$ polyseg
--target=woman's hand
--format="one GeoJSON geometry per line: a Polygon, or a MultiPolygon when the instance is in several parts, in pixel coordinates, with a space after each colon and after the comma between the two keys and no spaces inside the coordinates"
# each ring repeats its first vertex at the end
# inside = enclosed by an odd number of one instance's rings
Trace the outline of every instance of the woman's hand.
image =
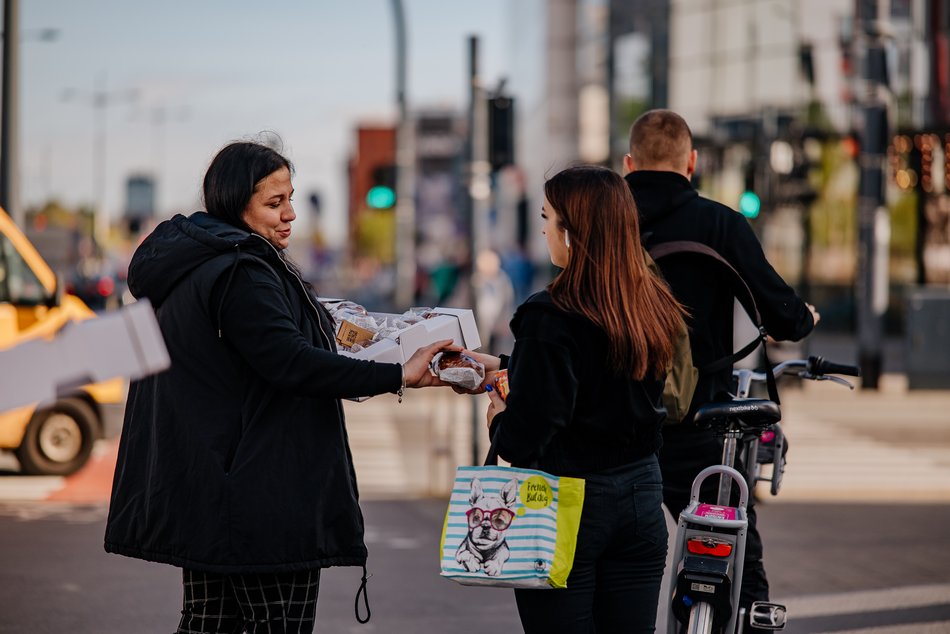
{"type": "Polygon", "coordinates": [[[467,350],[462,350],[463,354],[469,356],[480,363],[485,367],[485,375],[484,379],[480,385],[473,389],[468,389],[453,385],[453,390],[459,394],[480,394],[486,392],[486,386],[493,385],[495,374],[500,370],[500,358],[486,353],[478,353],[467,350]]]}
{"type": "Polygon", "coordinates": [[[500,397],[495,389],[490,385],[486,385],[485,390],[490,399],[490,404],[487,411],[487,425],[490,429],[494,417],[499,413],[505,411],[506,407],[506,402],[500,397]]]}
{"type": "Polygon", "coordinates": [[[403,364],[403,369],[406,387],[413,388],[448,385],[430,372],[430,364],[435,354],[441,351],[463,351],[463,347],[452,345],[453,339],[439,341],[419,349],[403,364]]]}
{"type": "Polygon", "coordinates": [[[452,385],[453,390],[458,394],[469,395],[474,395],[486,392],[486,388],[489,386],[494,386],[494,381],[498,371],[486,371],[485,376],[480,385],[473,389],[469,389],[456,385],[452,385]]]}
{"type": "Polygon", "coordinates": [[[461,351],[485,366],[486,377],[489,372],[497,372],[500,368],[501,361],[499,357],[489,354],[466,350],[461,351]]]}

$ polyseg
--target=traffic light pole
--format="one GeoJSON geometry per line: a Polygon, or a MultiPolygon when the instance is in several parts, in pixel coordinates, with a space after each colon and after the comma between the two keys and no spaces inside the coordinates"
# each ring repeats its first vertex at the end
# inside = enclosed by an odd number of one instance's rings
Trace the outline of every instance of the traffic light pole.
{"type": "Polygon", "coordinates": [[[396,38],[396,85],[398,116],[396,135],[396,207],[395,248],[396,260],[395,305],[400,309],[406,309],[414,303],[415,297],[416,259],[414,190],[415,178],[415,149],[413,124],[409,117],[406,96],[406,64],[407,50],[405,19],[401,0],[392,0],[396,38]]]}
{"type": "MultiPolygon", "coordinates": [[[[465,160],[467,192],[465,214],[465,224],[468,235],[468,250],[465,267],[467,273],[470,308],[478,317],[478,296],[475,281],[477,255],[486,245],[488,208],[491,191],[491,168],[488,159],[488,145],[487,106],[478,73],[478,37],[473,35],[469,37],[469,82],[470,92],[465,160]]],[[[472,399],[472,464],[481,464],[481,458],[478,438],[482,423],[480,415],[483,411],[477,399],[472,399]]]]}
{"type": "Polygon", "coordinates": [[[885,53],[878,15],[878,3],[874,0],[856,0],[857,16],[862,26],[864,45],[862,76],[865,83],[864,97],[860,108],[861,120],[861,139],[859,159],[860,175],[858,210],[859,231],[858,242],[859,247],[857,289],[858,363],[862,370],[862,388],[877,389],[882,369],[883,316],[888,305],[888,276],[889,220],[885,206],[884,183],[888,137],[888,109],[880,94],[886,83],[885,53]]]}

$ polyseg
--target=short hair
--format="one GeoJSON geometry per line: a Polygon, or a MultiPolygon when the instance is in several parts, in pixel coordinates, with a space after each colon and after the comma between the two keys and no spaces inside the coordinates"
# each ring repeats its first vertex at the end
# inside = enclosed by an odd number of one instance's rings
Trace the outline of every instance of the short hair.
{"type": "Polygon", "coordinates": [[[212,161],[205,175],[203,183],[203,193],[206,211],[210,214],[240,229],[250,231],[243,218],[244,212],[256,189],[258,183],[271,174],[285,167],[293,174],[293,167],[290,161],[276,150],[262,143],[243,141],[230,143],[220,150],[212,161]]]}
{"type": "Polygon", "coordinates": [[[685,169],[693,148],[691,132],[686,122],[681,116],[670,110],[656,109],[646,112],[636,119],[630,129],[629,152],[638,170],[666,166],[670,166],[679,169],[685,169]]]}

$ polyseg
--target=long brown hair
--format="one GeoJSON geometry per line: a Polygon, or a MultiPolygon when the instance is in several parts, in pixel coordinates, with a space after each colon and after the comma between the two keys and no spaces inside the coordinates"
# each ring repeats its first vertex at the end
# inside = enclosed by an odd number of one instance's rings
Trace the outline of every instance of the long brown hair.
{"type": "Polygon", "coordinates": [[[683,308],[674,298],[666,284],[648,269],[640,240],[638,216],[634,200],[626,182],[611,169],[590,165],[582,165],[563,170],[547,181],[544,187],[545,197],[557,215],[559,227],[568,231],[571,240],[567,265],[548,287],[554,303],[564,310],[581,313],[604,330],[609,341],[608,364],[619,373],[629,373],[637,380],[643,379],[650,370],[656,378],[666,372],[672,361],[674,336],[683,326],[683,308]]]}

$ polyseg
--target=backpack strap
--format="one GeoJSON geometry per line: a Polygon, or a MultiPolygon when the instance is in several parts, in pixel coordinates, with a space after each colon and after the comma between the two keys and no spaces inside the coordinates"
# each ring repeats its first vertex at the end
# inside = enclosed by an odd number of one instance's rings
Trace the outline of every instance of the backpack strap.
{"type": "Polygon", "coordinates": [[[766,382],[770,400],[780,404],[776,383],[767,351],[767,333],[762,323],[761,317],[750,289],[742,277],[728,261],[708,245],[693,241],[671,241],[652,246],[648,251],[654,261],[674,254],[687,253],[698,254],[713,258],[731,273],[732,287],[734,294],[759,332],[758,336],[737,351],[710,363],[699,370],[700,375],[707,375],[732,367],[735,362],[748,356],[760,345],[762,346],[765,365],[766,382]]]}

